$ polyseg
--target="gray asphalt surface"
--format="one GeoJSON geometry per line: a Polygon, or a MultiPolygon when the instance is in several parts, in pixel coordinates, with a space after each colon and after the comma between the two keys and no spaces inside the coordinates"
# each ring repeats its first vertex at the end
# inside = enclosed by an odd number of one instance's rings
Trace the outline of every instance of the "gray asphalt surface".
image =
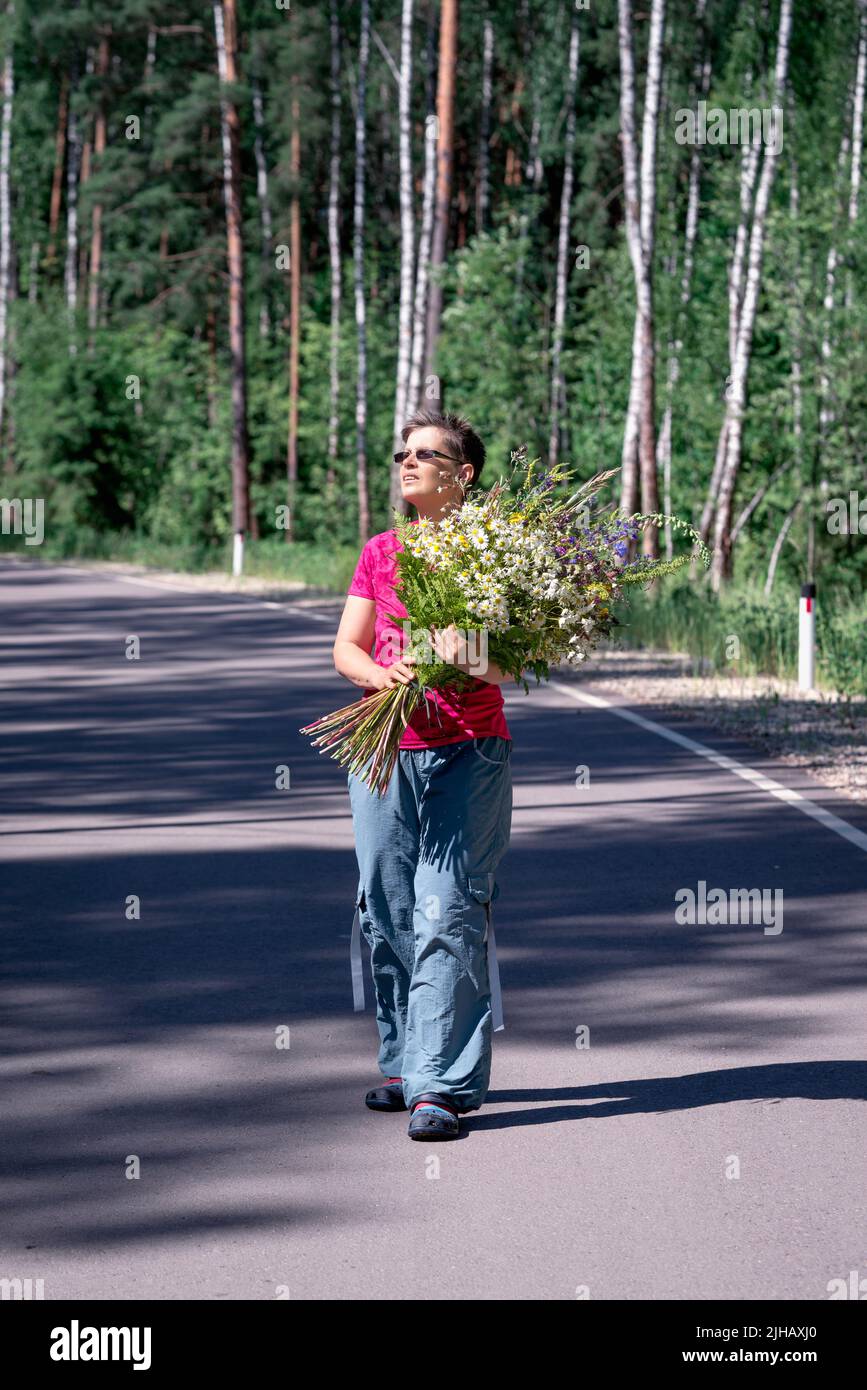
{"type": "MultiPolygon", "coordinates": [[[[491,1094],[456,1144],[418,1145],[406,1138],[406,1116],[368,1113],[362,1095],[377,1079],[374,1015],[352,1014],[348,948],[356,870],[344,773],[314,752],[297,727],[354,695],[329,663],[334,623],[250,598],[169,590],[158,582],[1,558],[3,1070],[1,1276],[44,1279],[45,1298],[201,1299],[573,1299],[585,1288],[592,1299],[828,1299],[828,1281],[867,1271],[865,1175],[867,854],[789,805],[605,709],[585,706],[552,688],[507,694],[515,779],[513,841],[501,868],[496,923],[507,1029],[496,1036],[491,1094]],[[677,926],[674,893],[702,880],[710,887],[783,889],[784,931],[766,936],[760,924],[677,926]],[[275,790],[275,768],[289,766],[291,790],[275,790]],[[141,639],[140,660],[124,657],[129,636],[141,639]],[[128,896],[140,897],[140,920],[126,919],[128,896]],[[590,1027],[590,1048],[576,1049],[576,1028],[590,1027]],[[589,766],[590,786],[575,787],[575,767],[589,766]],[[277,1030],[289,1027],[291,1046],[276,1047],[277,1030]]],[[[793,787],[865,831],[863,809],[707,730],[677,727],[793,787]]]]}

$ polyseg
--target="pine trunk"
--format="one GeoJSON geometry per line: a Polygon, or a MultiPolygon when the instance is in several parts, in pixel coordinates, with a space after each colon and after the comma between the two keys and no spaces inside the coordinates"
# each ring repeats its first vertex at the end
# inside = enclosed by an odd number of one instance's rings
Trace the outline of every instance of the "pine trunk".
{"type": "Polygon", "coordinates": [[[48,243],[46,249],[46,264],[50,267],[55,257],[55,246],[60,216],[62,196],[63,169],[65,160],[67,129],[69,85],[68,75],[64,72],[61,82],[55,143],[55,154],[50,197],[49,214],[48,243]]]}

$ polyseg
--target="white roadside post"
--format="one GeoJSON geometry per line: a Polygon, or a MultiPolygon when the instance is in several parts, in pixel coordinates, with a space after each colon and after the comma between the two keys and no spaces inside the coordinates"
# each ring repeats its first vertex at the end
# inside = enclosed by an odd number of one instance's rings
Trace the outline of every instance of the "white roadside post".
{"type": "Polygon", "coordinates": [[[240,577],[243,573],[244,547],[244,533],[241,531],[235,531],[233,538],[233,552],[232,571],[233,577],[240,577]]]}
{"type": "Polygon", "coordinates": [[[815,685],[815,617],[816,585],[812,583],[802,584],[799,613],[799,641],[798,682],[800,690],[812,690],[815,685]]]}

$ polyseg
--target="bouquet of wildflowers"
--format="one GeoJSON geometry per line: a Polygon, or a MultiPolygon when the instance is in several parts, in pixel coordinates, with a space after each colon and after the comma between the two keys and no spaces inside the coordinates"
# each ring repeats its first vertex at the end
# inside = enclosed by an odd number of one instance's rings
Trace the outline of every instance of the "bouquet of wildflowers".
{"type": "Polygon", "coordinates": [[[399,572],[395,590],[407,611],[410,633],[402,657],[413,656],[415,681],[385,689],[321,718],[303,729],[319,747],[381,794],[389,783],[404,728],[432,689],[464,690],[475,684],[476,676],[439,659],[431,635],[453,626],[460,631],[470,656],[466,664],[483,675],[490,659],[529,691],[526,672],[541,681],[560,663],[580,664],[618,622],[611,608],[631,584],[649,582],[690,562],[690,552],[666,561],[628,555],[644,526],[667,522],[689,534],[707,566],[710,556],[692,527],[675,517],[645,514],[623,517],[616,508],[598,509],[597,493],[617,469],[599,474],[571,492],[572,472],[561,465],[537,473],[538,460],[528,462],[525,449],[513,453],[511,474],[477,499],[468,499],[436,524],[426,517],[414,522],[396,512],[394,524],[403,548],[395,554],[399,572]]]}

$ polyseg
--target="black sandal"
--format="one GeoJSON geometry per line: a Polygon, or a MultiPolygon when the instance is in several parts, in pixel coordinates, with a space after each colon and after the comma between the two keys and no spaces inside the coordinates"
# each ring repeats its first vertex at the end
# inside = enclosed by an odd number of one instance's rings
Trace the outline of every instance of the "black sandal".
{"type": "Polygon", "coordinates": [[[365,1103],[370,1109],[378,1111],[401,1111],[407,1109],[403,1094],[402,1078],[389,1078],[384,1085],[370,1090],[365,1097],[365,1103]]]}
{"type": "Polygon", "coordinates": [[[423,1093],[412,1101],[412,1113],[407,1133],[411,1139],[425,1141],[434,1141],[456,1139],[459,1133],[459,1125],[458,1114],[450,1098],[436,1093],[423,1093]]]}

